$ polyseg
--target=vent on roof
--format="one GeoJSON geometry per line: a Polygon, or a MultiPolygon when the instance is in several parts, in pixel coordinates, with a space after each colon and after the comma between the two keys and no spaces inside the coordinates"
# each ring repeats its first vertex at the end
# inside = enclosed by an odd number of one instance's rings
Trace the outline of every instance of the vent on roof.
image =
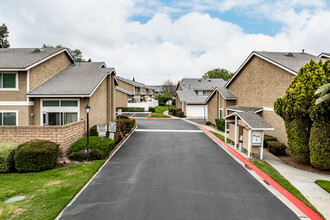
{"type": "Polygon", "coordinates": [[[211,79],[208,79],[208,82],[211,82],[211,79]]]}
{"type": "Polygon", "coordinates": [[[200,79],[197,81],[201,82],[203,80],[200,79]]]}
{"type": "Polygon", "coordinates": [[[36,53],[42,52],[43,50],[39,48],[37,48],[33,51],[36,53]]]}
{"type": "Polygon", "coordinates": [[[285,56],[289,57],[293,57],[293,55],[290,51],[289,53],[285,54],[285,56]]]}

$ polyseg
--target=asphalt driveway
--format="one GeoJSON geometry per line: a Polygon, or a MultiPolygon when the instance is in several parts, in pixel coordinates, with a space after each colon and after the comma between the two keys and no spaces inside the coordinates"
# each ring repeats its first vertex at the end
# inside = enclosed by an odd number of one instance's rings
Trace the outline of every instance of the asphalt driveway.
{"type": "Polygon", "coordinates": [[[207,136],[203,133],[191,132],[196,131],[197,127],[181,120],[165,119],[138,119],[137,123],[139,127],[135,132],[107,164],[90,184],[80,195],[73,204],[65,209],[61,219],[194,219],[298,219],[298,217],[254,178],[238,163],[207,136]],[[146,131],[146,129],[157,129],[157,131],[146,131]]]}

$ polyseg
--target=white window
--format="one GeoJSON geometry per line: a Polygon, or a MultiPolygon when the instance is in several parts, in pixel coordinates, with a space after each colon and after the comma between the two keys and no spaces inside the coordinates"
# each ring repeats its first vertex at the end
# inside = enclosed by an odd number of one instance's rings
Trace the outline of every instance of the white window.
{"type": "Polygon", "coordinates": [[[73,100],[69,99],[61,100],[57,100],[51,99],[53,100],[41,100],[41,113],[42,111],[41,125],[48,125],[52,126],[59,125],[65,125],[79,120],[79,111],[80,113],[79,106],[79,100],[73,100]]]}
{"type": "Polygon", "coordinates": [[[206,90],[196,90],[195,93],[200,96],[205,96],[206,94],[206,90]]]}
{"type": "Polygon", "coordinates": [[[140,92],[140,87],[135,87],[135,92],[140,92]]]}
{"type": "Polygon", "coordinates": [[[17,90],[18,88],[18,77],[17,73],[0,73],[0,90],[17,90]]]}
{"type": "Polygon", "coordinates": [[[18,112],[16,111],[1,111],[0,114],[0,126],[13,125],[17,125],[17,116],[18,112]]]}
{"type": "Polygon", "coordinates": [[[223,116],[223,109],[220,108],[219,111],[219,118],[223,118],[224,114],[223,116]]]}

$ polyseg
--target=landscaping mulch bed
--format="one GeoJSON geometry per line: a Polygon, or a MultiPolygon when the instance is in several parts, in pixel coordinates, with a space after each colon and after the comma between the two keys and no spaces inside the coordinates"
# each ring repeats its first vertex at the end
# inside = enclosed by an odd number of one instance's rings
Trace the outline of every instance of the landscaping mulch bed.
{"type": "Polygon", "coordinates": [[[291,155],[288,149],[286,149],[286,155],[280,156],[276,156],[285,163],[293,167],[304,170],[313,172],[325,174],[330,175],[330,170],[324,170],[326,171],[319,170],[315,168],[314,168],[310,165],[304,160],[302,159],[291,155]]]}

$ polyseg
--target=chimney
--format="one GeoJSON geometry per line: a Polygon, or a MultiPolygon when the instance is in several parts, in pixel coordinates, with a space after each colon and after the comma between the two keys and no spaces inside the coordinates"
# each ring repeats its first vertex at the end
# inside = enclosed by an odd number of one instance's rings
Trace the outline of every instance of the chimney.
{"type": "Polygon", "coordinates": [[[302,49],[302,54],[304,54],[304,49],[302,49]]]}
{"type": "Polygon", "coordinates": [[[73,66],[77,65],[75,63],[75,51],[72,51],[73,59],[73,66]]]}

